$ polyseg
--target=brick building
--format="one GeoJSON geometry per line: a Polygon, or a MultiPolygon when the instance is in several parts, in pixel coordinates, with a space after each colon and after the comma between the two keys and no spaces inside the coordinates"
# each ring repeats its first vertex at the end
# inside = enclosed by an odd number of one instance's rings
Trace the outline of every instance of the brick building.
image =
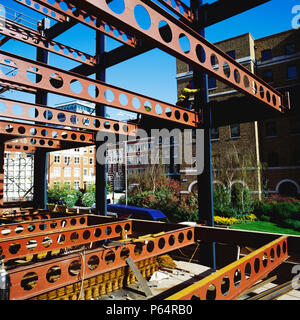
{"type": "MultiPolygon", "coordinates": [[[[67,150],[54,151],[49,153],[48,160],[48,186],[52,186],[56,184],[69,184],[73,188],[85,190],[87,189],[88,185],[95,182],[95,146],[88,147],[84,147],[67,150]]],[[[94,114],[94,106],[93,104],[80,101],[73,101],[55,106],[63,110],[73,111],[88,114],[94,114]]]]}
{"type": "MultiPolygon", "coordinates": [[[[256,40],[248,33],[214,44],[252,72],[255,73],[281,92],[289,91],[291,99],[291,111],[286,115],[272,119],[239,123],[212,128],[212,156],[214,179],[214,183],[221,183],[231,187],[237,183],[248,187],[254,193],[261,196],[262,192],[288,194],[295,195],[300,194],[300,114],[298,106],[300,94],[299,90],[300,86],[299,76],[300,64],[300,55],[299,30],[291,30],[256,40]]],[[[235,97],[243,97],[240,93],[229,86],[210,77],[208,81],[209,101],[222,101],[235,97]]],[[[178,95],[193,76],[188,65],[177,60],[177,71],[178,95]]],[[[187,170],[191,172],[192,168],[188,167],[181,167],[181,175],[182,193],[186,193],[195,189],[197,181],[195,176],[186,174],[187,170]]],[[[226,65],[221,66],[212,58],[212,64],[217,68],[223,68],[226,73],[226,65]]],[[[249,83],[253,90],[259,90],[255,85],[249,83]]]]}

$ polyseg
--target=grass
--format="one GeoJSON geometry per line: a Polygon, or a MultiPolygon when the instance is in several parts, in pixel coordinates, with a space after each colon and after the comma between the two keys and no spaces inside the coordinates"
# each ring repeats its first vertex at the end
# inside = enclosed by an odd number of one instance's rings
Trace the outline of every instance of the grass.
{"type": "Polygon", "coordinates": [[[275,224],[270,222],[260,221],[250,221],[252,222],[247,222],[230,226],[230,229],[248,230],[253,231],[257,231],[275,233],[283,234],[300,235],[300,232],[296,231],[292,229],[279,227],[275,224]]]}

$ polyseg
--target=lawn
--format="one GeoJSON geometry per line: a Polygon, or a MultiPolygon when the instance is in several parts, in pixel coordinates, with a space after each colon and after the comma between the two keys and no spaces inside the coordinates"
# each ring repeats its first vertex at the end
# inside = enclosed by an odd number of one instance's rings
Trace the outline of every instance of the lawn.
{"type": "Polygon", "coordinates": [[[244,230],[257,231],[275,233],[285,234],[300,235],[300,232],[291,229],[279,227],[275,224],[270,222],[260,221],[250,221],[252,222],[241,223],[243,224],[238,224],[230,226],[230,229],[237,229],[244,230]]]}

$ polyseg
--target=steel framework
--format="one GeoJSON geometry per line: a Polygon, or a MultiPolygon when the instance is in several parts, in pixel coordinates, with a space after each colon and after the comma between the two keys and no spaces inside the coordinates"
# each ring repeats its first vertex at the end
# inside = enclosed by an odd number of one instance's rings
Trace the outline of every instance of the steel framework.
{"type": "MultiPolygon", "coordinates": [[[[43,162],[45,152],[96,144],[96,132],[101,131],[122,135],[136,135],[139,126],[133,123],[125,123],[100,116],[103,105],[147,115],[153,128],[158,120],[177,126],[189,128],[209,127],[201,109],[192,111],[102,82],[106,68],[156,47],[190,64],[197,70],[206,73],[235,88],[261,106],[262,112],[284,113],[289,107],[288,99],[205,39],[199,31],[202,6],[189,7],[181,1],[159,0],[159,5],[150,0],[120,0],[118,10],[111,4],[113,0],[52,0],[15,0],[21,4],[58,22],[50,28],[39,30],[27,27],[4,17],[0,18],[0,31],[6,38],[24,42],[37,48],[37,61],[0,50],[0,83],[4,90],[11,89],[36,94],[36,104],[0,97],[0,117],[0,134],[2,141],[0,152],[0,204],[3,209],[4,150],[35,152],[43,162]],[[105,34],[122,43],[121,47],[105,53],[99,46],[94,56],[56,41],[53,39],[79,22],[97,32],[97,46],[101,45],[99,34],[105,34]],[[96,103],[96,116],[61,110],[47,106],[47,92],[96,103]],[[54,53],[81,63],[70,71],[48,65],[42,55],[46,53],[54,53]],[[138,17],[137,10],[143,10],[147,23],[138,17]],[[181,46],[181,39],[186,39],[189,45],[187,49],[181,46]],[[96,80],[87,77],[96,72],[96,80]]],[[[88,279],[92,285],[110,272],[126,266],[128,256],[136,263],[150,260],[160,255],[200,242],[225,242],[253,246],[255,251],[198,282],[166,297],[167,300],[190,299],[234,299],[297,252],[300,238],[260,233],[235,232],[218,228],[133,220],[125,220],[103,217],[93,214],[69,212],[59,213],[54,210],[39,210],[35,209],[16,212],[4,211],[1,218],[0,239],[0,252],[7,278],[6,299],[33,299],[47,293],[56,298],[73,290],[80,280],[82,286],[88,279]]],[[[96,182],[104,193],[106,181],[101,180],[106,167],[101,167],[96,182]]],[[[39,186],[35,185],[34,194],[45,191],[41,177],[39,186]]],[[[253,4],[248,3],[238,12],[267,1],[257,1],[253,4]]],[[[99,287],[93,287],[94,292],[99,293],[99,287]]],[[[202,25],[214,23],[206,20],[202,25]]],[[[224,18],[232,13],[225,12],[224,18]]],[[[39,178],[35,170],[35,180],[39,178]]]]}

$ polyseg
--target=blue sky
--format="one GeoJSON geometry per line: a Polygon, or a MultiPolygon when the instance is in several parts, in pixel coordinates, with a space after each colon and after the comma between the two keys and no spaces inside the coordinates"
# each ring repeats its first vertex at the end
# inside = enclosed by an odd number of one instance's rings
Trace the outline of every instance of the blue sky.
{"type": "MultiPolygon", "coordinates": [[[[107,69],[106,79],[108,83],[170,103],[176,103],[176,59],[158,49],[155,49],[137,57],[107,69]]],[[[206,31],[206,38],[211,42],[215,42],[230,38],[245,33],[250,32],[255,39],[291,29],[291,23],[293,16],[292,11],[292,7],[300,4],[300,0],[272,0],[267,3],[231,18],[207,28],[206,31]]],[[[95,54],[95,33],[91,28],[78,24],[64,34],[56,38],[57,41],[78,49],[93,55],[95,54]]],[[[0,49],[6,51],[12,52],[33,59],[35,58],[35,48],[14,40],[10,40],[4,45],[0,49]]],[[[0,4],[12,8],[25,14],[37,20],[43,16],[19,4],[12,0],[0,0],[0,4]]],[[[49,64],[57,66],[64,69],[70,69],[78,65],[78,63],[51,53],[49,64]]],[[[34,101],[33,95],[8,92],[2,96],[30,102],[34,101]]],[[[48,102],[49,106],[66,101],[70,101],[70,98],[66,98],[56,95],[50,94],[48,102]]],[[[120,44],[108,38],[106,43],[108,51],[120,44]]],[[[116,113],[108,109],[108,113],[115,118],[116,113]]],[[[184,0],[185,4],[189,4],[189,0],[184,0]]],[[[203,1],[211,3],[215,1],[203,1]]],[[[55,23],[55,21],[51,21],[51,25],[55,23]]]]}

